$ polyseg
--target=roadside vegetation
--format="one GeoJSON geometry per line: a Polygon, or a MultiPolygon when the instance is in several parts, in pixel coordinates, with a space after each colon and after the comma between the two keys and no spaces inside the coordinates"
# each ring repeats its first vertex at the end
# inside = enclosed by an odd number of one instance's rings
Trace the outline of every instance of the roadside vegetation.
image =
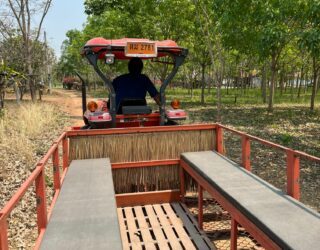
{"type": "MultiPolygon", "coordinates": [[[[45,154],[53,142],[61,132],[67,122],[64,115],[59,111],[57,107],[43,102],[32,103],[24,102],[21,105],[8,101],[5,109],[1,111],[0,118],[0,193],[0,207],[2,208],[27,178],[33,170],[37,161],[45,154]]],[[[36,201],[34,195],[33,189],[30,189],[24,197],[22,201],[12,213],[9,219],[9,237],[11,249],[31,249],[36,235],[36,201]]]]}

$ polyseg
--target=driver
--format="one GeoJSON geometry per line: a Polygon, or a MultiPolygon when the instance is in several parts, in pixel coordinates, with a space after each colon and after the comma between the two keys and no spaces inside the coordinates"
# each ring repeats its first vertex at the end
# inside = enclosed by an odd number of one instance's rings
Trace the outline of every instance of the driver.
{"type": "Polygon", "coordinates": [[[114,88],[116,95],[116,106],[117,112],[121,112],[120,103],[125,99],[142,99],[145,101],[147,91],[150,96],[154,99],[157,104],[160,105],[160,97],[159,93],[149,78],[145,74],[141,74],[143,67],[143,61],[139,58],[131,58],[128,64],[129,73],[119,76],[113,80],[112,84],[114,88]]]}

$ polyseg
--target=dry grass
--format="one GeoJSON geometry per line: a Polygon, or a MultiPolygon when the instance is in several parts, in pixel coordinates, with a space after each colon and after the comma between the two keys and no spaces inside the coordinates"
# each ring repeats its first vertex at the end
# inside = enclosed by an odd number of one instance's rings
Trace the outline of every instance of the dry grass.
{"type": "MultiPolygon", "coordinates": [[[[49,148],[53,141],[61,132],[64,126],[65,120],[56,107],[45,103],[25,103],[20,106],[11,102],[6,102],[6,108],[0,117],[0,209],[4,206],[30,174],[37,162],[49,148]]],[[[12,212],[9,218],[9,241],[11,249],[31,249],[36,237],[36,203],[33,186],[25,195],[22,200],[12,212]]]]}
{"type": "Polygon", "coordinates": [[[1,173],[5,172],[9,158],[21,161],[26,164],[29,168],[32,167],[35,162],[34,156],[37,147],[36,143],[38,138],[56,125],[53,125],[61,118],[61,114],[59,114],[54,106],[42,103],[40,104],[26,104],[19,106],[13,104],[8,106],[8,109],[5,110],[3,116],[0,121],[0,141],[1,145],[0,150],[2,156],[0,159],[0,167],[1,173]]]}

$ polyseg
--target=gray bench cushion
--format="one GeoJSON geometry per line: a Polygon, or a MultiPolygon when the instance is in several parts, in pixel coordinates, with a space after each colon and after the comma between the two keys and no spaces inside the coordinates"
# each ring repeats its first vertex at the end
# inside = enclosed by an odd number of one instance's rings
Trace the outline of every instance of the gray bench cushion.
{"type": "Polygon", "coordinates": [[[73,160],[71,163],[55,206],[41,245],[41,249],[113,249],[122,249],[122,245],[118,221],[110,161],[105,158],[101,159],[73,160]]]}
{"type": "Polygon", "coordinates": [[[320,215],[307,208],[301,203],[282,193],[282,191],[269,184],[223,156],[211,151],[206,151],[202,152],[182,153],[182,159],[187,163],[230,202],[273,240],[283,249],[319,249],[320,233],[320,215]]]}

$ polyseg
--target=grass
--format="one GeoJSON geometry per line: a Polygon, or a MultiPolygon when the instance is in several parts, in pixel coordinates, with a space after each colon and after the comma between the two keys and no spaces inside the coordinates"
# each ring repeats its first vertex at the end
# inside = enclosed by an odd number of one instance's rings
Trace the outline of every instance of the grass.
{"type": "Polygon", "coordinates": [[[61,113],[57,112],[57,108],[51,105],[43,103],[29,103],[25,102],[24,104],[20,105],[8,101],[6,104],[6,109],[3,110],[0,119],[0,141],[1,145],[0,150],[2,157],[0,159],[0,170],[5,167],[8,162],[21,161],[31,168],[35,162],[35,156],[41,151],[43,143],[39,144],[39,142],[45,135],[58,128],[62,123],[58,121],[61,119],[61,113]]]}
{"type": "MultiPolygon", "coordinates": [[[[5,108],[0,114],[0,209],[4,206],[26,179],[34,168],[36,163],[46,152],[61,132],[66,122],[64,114],[58,110],[58,107],[52,105],[44,102],[37,102],[33,103],[28,100],[24,100],[21,105],[16,104],[14,100],[8,99],[5,103],[5,108]]],[[[36,238],[37,233],[36,222],[36,207],[34,187],[28,190],[22,199],[10,215],[8,221],[9,225],[8,234],[10,249],[31,249],[36,238]]],[[[47,188],[47,203],[52,199],[52,177],[52,166],[49,161],[46,167],[45,179],[47,188]]]]}
{"type": "MultiPolygon", "coordinates": [[[[298,89],[288,90],[280,96],[280,90],[276,91],[274,109],[272,113],[267,112],[267,104],[262,103],[261,93],[261,89],[248,89],[242,92],[236,89],[221,90],[222,102],[222,123],[224,124],[283,145],[307,152],[314,155],[320,156],[320,109],[320,90],[316,99],[316,110],[312,111],[309,108],[310,104],[311,88],[307,89],[305,93],[303,88],[299,99],[297,96],[298,89]]],[[[168,87],[166,93],[167,103],[176,98],[180,99],[182,108],[188,111],[189,118],[187,123],[208,122],[216,122],[217,111],[216,104],[216,89],[211,89],[210,93],[205,89],[205,104],[200,104],[200,89],[194,89],[192,98],[190,90],[176,87],[168,87]]],[[[89,93],[96,98],[108,98],[107,90],[99,89],[89,93]]],[[[148,103],[155,111],[157,108],[153,101],[149,99],[148,103]]]]}
{"type": "MultiPolygon", "coordinates": [[[[263,104],[262,96],[260,88],[250,88],[242,91],[238,89],[221,89],[221,96],[223,105],[232,105],[263,104]]],[[[274,104],[304,104],[309,105],[311,96],[311,89],[310,86],[307,90],[302,89],[299,99],[298,96],[298,89],[292,89],[294,90],[289,89],[280,94],[280,90],[276,90],[274,100],[274,104]]],[[[168,87],[166,94],[167,100],[171,100],[177,98],[188,107],[196,105],[197,106],[201,105],[200,101],[201,89],[194,89],[192,94],[190,90],[177,87],[168,87]]],[[[211,89],[210,92],[207,88],[205,91],[205,105],[216,105],[216,89],[211,89]]],[[[89,94],[96,98],[108,98],[108,92],[103,89],[98,89],[95,91],[90,91],[89,94]]],[[[319,91],[316,99],[316,103],[319,104],[320,102],[320,91],[319,91]]]]}

